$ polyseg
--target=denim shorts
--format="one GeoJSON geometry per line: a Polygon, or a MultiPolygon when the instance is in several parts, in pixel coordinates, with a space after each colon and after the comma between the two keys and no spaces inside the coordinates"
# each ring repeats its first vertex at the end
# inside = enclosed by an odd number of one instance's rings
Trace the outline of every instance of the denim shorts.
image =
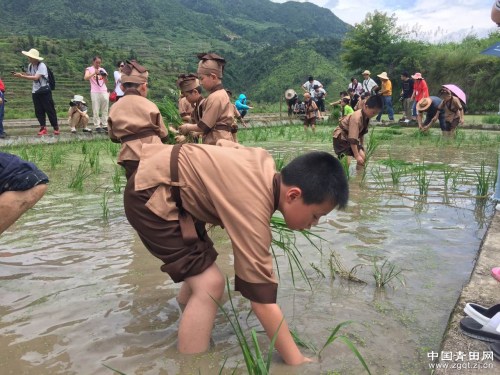
{"type": "Polygon", "coordinates": [[[26,191],[40,184],[47,184],[49,180],[48,176],[40,170],[32,163],[22,160],[16,156],[3,153],[1,153],[0,168],[0,194],[1,194],[7,191],[26,191]]]}

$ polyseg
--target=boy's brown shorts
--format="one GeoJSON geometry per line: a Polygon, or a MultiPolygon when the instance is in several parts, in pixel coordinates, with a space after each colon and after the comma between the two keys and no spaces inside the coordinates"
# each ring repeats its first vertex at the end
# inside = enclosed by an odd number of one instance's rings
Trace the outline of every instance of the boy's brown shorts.
{"type": "Polygon", "coordinates": [[[205,223],[195,219],[195,225],[199,240],[192,245],[185,245],[181,233],[179,221],[167,221],[156,215],[146,207],[146,203],[154,192],[156,188],[139,191],[134,190],[135,171],[128,180],[124,193],[124,206],[127,219],[138,234],[142,242],[152,254],[165,263],[160,267],[162,271],[168,273],[174,282],[181,282],[187,278],[201,273],[214,263],[218,255],[205,229],[205,223]]]}
{"type": "Polygon", "coordinates": [[[316,117],[312,117],[314,118],[305,118],[304,121],[304,126],[314,126],[316,123],[316,117]]]}

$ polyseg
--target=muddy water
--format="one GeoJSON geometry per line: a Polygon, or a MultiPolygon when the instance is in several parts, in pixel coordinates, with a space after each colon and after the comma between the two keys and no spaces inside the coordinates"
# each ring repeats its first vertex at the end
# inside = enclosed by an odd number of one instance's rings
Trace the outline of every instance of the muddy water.
{"type": "MultiPolygon", "coordinates": [[[[399,185],[393,187],[388,168],[377,162],[390,157],[416,163],[443,163],[462,168],[473,176],[481,160],[485,159],[490,170],[496,161],[490,150],[469,151],[457,148],[419,147],[402,147],[379,148],[368,170],[378,170],[385,176],[385,186],[369,172],[363,182],[361,173],[352,167],[350,207],[345,211],[330,213],[314,231],[328,241],[320,243],[321,253],[298,236],[298,242],[304,264],[311,282],[311,288],[295,274],[295,287],[286,261],[278,249],[281,278],[278,299],[290,325],[303,340],[321,347],[329,335],[329,330],[341,322],[349,320],[354,322],[342,330],[356,345],[374,374],[424,374],[428,363],[427,352],[437,351],[451,310],[472,269],[474,259],[492,213],[492,203],[474,199],[475,185],[472,177],[463,178],[452,188],[444,188],[442,171],[433,172],[427,198],[419,198],[414,177],[402,177],[399,185]],[[404,286],[398,281],[383,289],[376,289],[372,274],[373,259],[381,263],[386,259],[403,270],[404,286]],[[329,260],[334,251],[348,269],[360,264],[356,276],[367,283],[357,283],[330,276],[329,260]]],[[[101,194],[59,193],[52,191],[0,239],[0,364],[2,374],[110,374],[105,365],[130,374],[218,374],[226,357],[226,374],[239,364],[240,373],[245,373],[243,359],[234,334],[225,317],[219,313],[213,337],[216,346],[208,353],[200,356],[181,356],[176,351],[176,331],[180,314],[175,298],[177,287],[159,269],[160,264],[148,254],[124,218],[121,195],[113,195],[109,203],[109,221],[102,220],[101,194]]],[[[316,374],[334,371],[344,374],[360,374],[364,372],[358,361],[340,341],[325,349],[319,362],[298,368],[283,366],[276,355],[272,367],[272,374],[316,374]]],[[[226,274],[232,276],[232,259],[228,240],[220,230],[213,230],[220,252],[218,263],[226,274]]],[[[248,302],[234,295],[240,322],[245,329],[262,330],[253,315],[248,316],[248,302]]],[[[290,153],[309,149],[330,148],[319,144],[289,144],[272,148],[273,152],[290,153]]],[[[267,348],[268,340],[261,336],[262,347],[267,348]]]]}

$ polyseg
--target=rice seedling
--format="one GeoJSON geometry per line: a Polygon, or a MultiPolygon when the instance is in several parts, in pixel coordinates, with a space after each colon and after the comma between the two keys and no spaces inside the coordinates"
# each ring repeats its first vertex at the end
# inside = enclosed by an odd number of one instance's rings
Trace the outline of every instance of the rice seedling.
{"type": "Polygon", "coordinates": [[[315,271],[317,275],[323,278],[327,278],[326,277],[324,273],[318,266],[313,263],[310,263],[311,268],[315,271]]]}
{"type": "Polygon", "coordinates": [[[120,375],[127,375],[127,374],[111,367],[105,364],[103,364],[103,366],[111,370],[120,375]]]}
{"type": "Polygon", "coordinates": [[[377,148],[379,144],[378,138],[374,137],[374,128],[372,128],[370,132],[370,134],[368,138],[368,141],[365,146],[365,168],[377,148]]]}
{"type": "Polygon", "coordinates": [[[394,186],[399,184],[401,177],[405,174],[406,170],[406,168],[400,165],[396,165],[391,163],[392,164],[389,164],[391,178],[394,186]]]}
{"type": "Polygon", "coordinates": [[[337,339],[343,341],[347,346],[356,356],[368,374],[372,374],[371,373],[364,359],[356,347],[349,338],[345,335],[339,335],[338,333],[341,328],[348,325],[352,323],[352,321],[344,321],[346,322],[339,323],[332,331],[330,335],[323,346],[318,353],[318,358],[321,358],[321,355],[324,349],[337,340],[337,339]]]}
{"type": "Polygon", "coordinates": [[[281,171],[282,169],[285,165],[285,158],[283,154],[279,152],[274,156],[274,159],[277,171],[281,171]]]}
{"type": "Polygon", "coordinates": [[[380,267],[374,259],[373,266],[373,276],[375,280],[377,288],[382,288],[389,284],[392,280],[396,279],[400,281],[403,286],[405,285],[404,280],[401,275],[403,270],[401,269],[396,269],[396,265],[390,262],[386,259],[380,267]]]}
{"type": "Polygon", "coordinates": [[[379,168],[372,168],[371,173],[374,180],[377,186],[383,189],[385,189],[387,185],[385,179],[385,177],[382,171],[380,166],[377,167],[379,168]]]}
{"type": "Polygon", "coordinates": [[[65,152],[62,148],[58,147],[52,147],[49,154],[49,159],[50,169],[55,170],[56,166],[61,164],[62,163],[62,159],[65,152]]]}
{"type": "Polygon", "coordinates": [[[109,218],[109,208],[108,204],[109,200],[109,192],[107,188],[103,193],[100,204],[102,209],[102,216],[103,220],[107,222],[109,218]]]}
{"type": "Polygon", "coordinates": [[[122,177],[124,173],[123,167],[119,166],[114,166],[114,173],[112,177],[113,187],[113,192],[116,193],[121,193],[122,189],[122,177]]]}
{"type": "Polygon", "coordinates": [[[156,103],[161,114],[165,120],[165,122],[170,124],[177,125],[182,124],[182,119],[180,116],[176,103],[175,103],[167,97],[165,96],[161,101],[156,103]]]}
{"type": "Polygon", "coordinates": [[[71,190],[72,189],[79,191],[83,191],[83,182],[86,178],[90,176],[91,174],[92,173],[87,170],[88,163],[87,165],[87,160],[86,156],[85,156],[78,166],[74,174],[71,178],[70,182],[68,186],[71,190]]]}
{"type": "Polygon", "coordinates": [[[349,178],[350,180],[350,157],[348,156],[344,156],[339,159],[341,165],[348,180],[349,178]]]}
{"type": "MultiPolygon", "coordinates": [[[[301,254],[296,244],[295,232],[288,228],[283,218],[272,216],[270,223],[272,235],[271,251],[275,261],[278,277],[280,277],[280,270],[275,248],[281,249],[287,258],[290,268],[293,285],[295,285],[295,274],[297,270],[306,283],[311,287],[310,281],[300,261],[301,254]]],[[[313,238],[321,240],[323,239],[321,237],[307,230],[299,231],[308,241],[311,245],[321,253],[321,249],[316,244],[313,240],[313,238]]]]}
{"type": "Polygon", "coordinates": [[[110,155],[111,155],[113,159],[116,159],[121,146],[119,143],[109,142],[106,143],[107,151],[110,155]]]}
{"type": "Polygon", "coordinates": [[[318,353],[318,349],[315,344],[309,341],[306,341],[301,338],[296,331],[292,330],[290,330],[290,334],[291,334],[294,340],[294,341],[297,345],[298,346],[309,350],[316,354],[318,353]]]}
{"type": "Polygon", "coordinates": [[[282,324],[283,320],[280,323],[271,341],[266,359],[258,342],[256,330],[252,329],[251,332],[251,340],[254,352],[253,354],[251,346],[246,338],[243,330],[239,322],[238,315],[235,308],[230,290],[231,290],[228,277],[226,279],[226,283],[231,310],[233,317],[232,319],[228,312],[220,303],[220,302],[214,299],[215,302],[228,320],[237,337],[238,343],[242,351],[247,370],[249,375],[267,375],[269,374],[274,347],[277,336],[282,324]]]}
{"type": "Polygon", "coordinates": [[[88,157],[89,163],[94,174],[99,174],[100,170],[100,167],[99,148],[95,147],[91,147],[89,148],[88,157]]]}
{"type": "Polygon", "coordinates": [[[416,169],[415,182],[416,180],[419,190],[419,194],[422,196],[426,196],[428,193],[428,189],[429,187],[432,174],[428,175],[426,171],[424,162],[422,162],[422,164],[417,168],[416,169]]]}
{"type": "Polygon", "coordinates": [[[358,264],[353,267],[349,271],[347,268],[342,262],[338,254],[331,250],[330,257],[328,263],[329,265],[331,278],[335,280],[335,275],[339,275],[341,278],[360,283],[366,283],[366,282],[356,277],[357,269],[363,267],[363,264],[358,264]]]}
{"type": "Polygon", "coordinates": [[[487,173],[486,171],[484,159],[481,163],[479,171],[474,172],[476,173],[477,180],[476,187],[477,196],[480,197],[486,197],[488,193],[490,185],[490,180],[492,175],[492,171],[490,169],[487,173]]]}

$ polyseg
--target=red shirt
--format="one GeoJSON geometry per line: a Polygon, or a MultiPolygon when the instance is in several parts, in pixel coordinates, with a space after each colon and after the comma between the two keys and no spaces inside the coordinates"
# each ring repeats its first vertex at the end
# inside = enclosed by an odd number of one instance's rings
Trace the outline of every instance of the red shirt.
{"type": "Polygon", "coordinates": [[[415,101],[417,102],[423,98],[431,96],[429,94],[429,93],[427,84],[425,80],[421,79],[416,79],[418,80],[414,80],[414,87],[415,101]]]}
{"type": "Polygon", "coordinates": [[[0,78],[0,91],[5,92],[5,86],[2,80],[0,78]]]}

